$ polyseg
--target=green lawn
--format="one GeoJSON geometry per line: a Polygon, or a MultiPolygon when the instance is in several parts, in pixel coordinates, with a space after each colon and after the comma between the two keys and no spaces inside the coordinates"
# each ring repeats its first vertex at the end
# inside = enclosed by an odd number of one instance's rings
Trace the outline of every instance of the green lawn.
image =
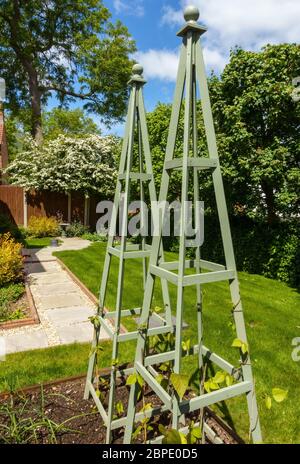
{"type": "MultiPolygon", "coordinates": [[[[279,282],[259,276],[240,273],[241,289],[257,391],[264,441],[270,443],[300,443],[300,406],[299,402],[300,364],[292,361],[292,340],[299,335],[300,316],[299,311],[300,296],[296,291],[279,282]],[[264,394],[270,393],[274,386],[289,390],[288,399],[280,405],[275,404],[271,411],[266,410],[263,398],[264,394]]],[[[0,374],[3,388],[3,377],[18,376],[21,386],[85,372],[89,347],[85,345],[73,345],[66,347],[58,347],[46,350],[40,350],[8,356],[6,362],[0,364],[0,374]]],[[[225,283],[204,285],[204,342],[208,347],[237,365],[237,352],[231,346],[234,335],[229,325],[231,309],[228,287],[225,283]]],[[[72,270],[93,293],[97,294],[106,245],[102,243],[96,243],[81,251],[71,251],[57,252],[57,256],[72,270]]],[[[141,304],[142,292],[141,261],[126,261],[126,278],[124,307],[135,307],[141,304]]],[[[248,420],[245,398],[238,398],[227,402],[219,407],[219,413],[233,423],[239,433],[246,439],[248,430],[248,420]]],[[[193,288],[187,288],[185,295],[186,301],[184,319],[190,326],[184,333],[184,338],[196,342],[196,327],[195,294],[193,288]]],[[[117,260],[112,265],[112,279],[108,291],[108,306],[113,308],[116,288],[117,260]]],[[[122,344],[120,361],[132,361],[134,354],[134,342],[122,344]]],[[[110,364],[110,343],[105,343],[101,366],[105,367],[110,364]]],[[[184,361],[184,370],[190,374],[196,368],[195,359],[189,358],[184,361]]],[[[160,290],[156,288],[154,305],[161,305],[160,290]]],[[[177,288],[171,285],[170,290],[173,306],[177,288]]],[[[175,259],[175,255],[170,253],[168,258],[175,259]]]]}
{"type": "Polygon", "coordinates": [[[36,238],[32,237],[27,237],[25,240],[24,247],[28,249],[39,248],[43,248],[49,246],[53,238],[51,237],[36,238]]]}

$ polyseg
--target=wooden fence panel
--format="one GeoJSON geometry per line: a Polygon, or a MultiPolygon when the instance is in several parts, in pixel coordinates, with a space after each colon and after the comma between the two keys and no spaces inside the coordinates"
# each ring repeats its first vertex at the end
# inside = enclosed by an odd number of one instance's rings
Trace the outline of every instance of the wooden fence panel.
{"type": "Polygon", "coordinates": [[[44,191],[39,192],[35,191],[31,191],[31,192],[27,194],[27,208],[28,222],[31,216],[42,217],[48,217],[60,215],[62,216],[64,221],[67,221],[68,217],[68,198],[65,194],[56,192],[44,191]]]}
{"type": "MultiPolygon", "coordinates": [[[[62,216],[64,222],[68,222],[68,196],[63,193],[44,191],[32,191],[26,195],[27,201],[27,223],[32,216],[41,217],[62,216]]],[[[0,185],[0,212],[8,215],[13,222],[17,225],[24,225],[24,197],[23,188],[9,185],[0,185]]],[[[72,192],[71,197],[71,221],[77,220],[84,223],[84,208],[85,204],[84,195],[79,192],[72,192]]],[[[94,231],[100,215],[96,213],[96,207],[99,201],[101,201],[101,197],[97,195],[92,195],[90,199],[89,212],[89,224],[92,231],[94,231]]]]}
{"type": "Polygon", "coordinates": [[[79,192],[72,192],[71,195],[71,217],[72,221],[78,221],[82,223],[83,225],[84,221],[84,204],[85,200],[83,194],[79,192]]]}
{"type": "Polygon", "coordinates": [[[11,220],[13,222],[17,225],[24,225],[24,197],[23,188],[15,186],[7,185],[0,185],[0,212],[7,215],[11,220]]]}

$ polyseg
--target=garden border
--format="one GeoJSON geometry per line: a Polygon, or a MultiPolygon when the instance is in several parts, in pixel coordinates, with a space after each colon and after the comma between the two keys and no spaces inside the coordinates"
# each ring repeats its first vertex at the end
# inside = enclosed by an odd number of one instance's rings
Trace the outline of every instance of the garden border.
{"type": "Polygon", "coordinates": [[[0,323],[0,330],[5,330],[14,329],[26,326],[30,326],[40,324],[40,319],[38,315],[37,309],[35,305],[33,297],[31,292],[30,287],[26,281],[25,284],[25,289],[29,310],[30,316],[22,319],[4,322],[0,323]]]}
{"type": "MultiPolygon", "coordinates": [[[[81,375],[66,377],[46,382],[42,382],[38,384],[17,389],[14,394],[24,395],[28,395],[33,394],[41,390],[41,386],[44,389],[53,387],[70,382],[80,380],[86,378],[86,374],[81,374],[81,375]]],[[[241,437],[237,434],[235,430],[231,427],[209,407],[205,407],[204,410],[208,413],[210,417],[214,419],[219,426],[221,427],[236,440],[238,444],[245,444],[241,437]]],[[[100,377],[105,377],[109,376],[111,371],[110,368],[102,368],[99,372],[100,377]]],[[[10,396],[10,392],[0,392],[0,401],[5,401],[10,396]]],[[[132,367],[132,364],[126,364],[121,367],[132,367]]]]}

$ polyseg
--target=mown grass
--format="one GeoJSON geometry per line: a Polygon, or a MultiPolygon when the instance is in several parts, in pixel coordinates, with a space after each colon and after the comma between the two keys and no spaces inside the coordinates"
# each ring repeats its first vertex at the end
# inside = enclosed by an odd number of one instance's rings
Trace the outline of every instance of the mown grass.
{"type": "MultiPolygon", "coordinates": [[[[292,340],[299,335],[300,316],[298,311],[300,298],[298,293],[284,284],[255,275],[239,273],[240,282],[249,342],[256,384],[264,441],[268,443],[300,443],[300,406],[299,402],[300,364],[292,361],[292,340]],[[265,408],[264,395],[269,394],[274,386],[289,390],[287,401],[268,410],[265,408]]],[[[3,379],[9,375],[18,376],[20,385],[32,384],[67,376],[85,373],[89,346],[85,345],[72,345],[31,352],[14,354],[7,357],[7,361],[0,364],[0,373],[3,389],[3,379]]],[[[236,365],[238,365],[238,353],[231,345],[235,335],[229,325],[231,318],[231,304],[227,283],[217,283],[203,286],[204,310],[204,341],[207,346],[236,365]]],[[[93,293],[97,295],[106,247],[104,243],[97,243],[84,250],[57,252],[58,256],[93,293]]],[[[142,297],[141,261],[126,261],[126,280],[124,296],[124,308],[140,306],[142,297]]],[[[248,420],[246,402],[244,398],[237,398],[218,406],[218,412],[230,422],[246,440],[248,435],[248,420]]],[[[187,288],[185,292],[185,301],[184,320],[190,325],[184,332],[184,340],[190,339],[196,343],[196,322],[195,293],[193,288],[187,288]]],[[[113,308],[116,294],[117,260],[113,260],[111,278],[107,295],[107,306],[113,308]]],[[[120,362],[133,360],[135,348],[134,342],[121,344],[120,362]]],[[[105,342],[101,364],[104,368],[110,365],[110,343],[105,342]]],[[[188,357],[183,364],[183,370],[190,374],[196,370],[196,360],[188,357]]],[[[162,304],[160,291],[158,286],[155,291],[153,306],[162,304]]],[[[170,285],[170,293],[173,306],[176,298],[176,287],[170,285]]],[[[175,259],[175,255],[169,253],[167,259],[175,259]]],[[[131,320],[129,327],[134,326],[131,320]]],[[[127,326],[129,321],[124,321],[127,326]]]]}
{"type": "Polygon", "coordinates": [[[28,249],[40,248],[44,248],[45,247],[50,246],[50,245],[52,238],[48,237],[39,238],[31,237],[27,237],[24,242],[24,247],[28,249]]]}

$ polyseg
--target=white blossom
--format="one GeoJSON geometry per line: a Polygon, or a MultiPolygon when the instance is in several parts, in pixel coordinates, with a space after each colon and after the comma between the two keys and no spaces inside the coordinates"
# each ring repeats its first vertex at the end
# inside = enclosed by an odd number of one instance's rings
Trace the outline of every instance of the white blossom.
{"type": "Polygon", "coordinates": [[[87,196],[93,193],[97,193],[107,197],[111,196],[114,192],[117,172],[116,167],[115,156],[117,141],[113,136],[103,137],[96,135],[89,135],[83,138],[69,137],[61,135],[56,139],[39,147],[34,140],[28,136],[25,145],[25,150],[19,153],[15,159],[8,167],[5,172],[9,175],[10,183],[21,186],[27,191],[32,189],[64,192],[81,191],[87,196]]]}

